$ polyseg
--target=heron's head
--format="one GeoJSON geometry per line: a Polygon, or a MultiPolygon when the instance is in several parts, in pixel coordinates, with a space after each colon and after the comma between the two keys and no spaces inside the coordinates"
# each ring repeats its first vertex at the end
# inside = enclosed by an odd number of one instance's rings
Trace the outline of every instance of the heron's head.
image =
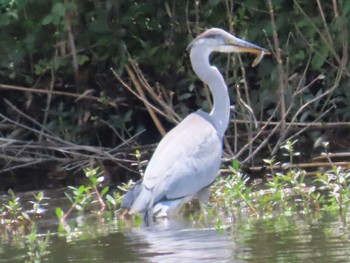
{"type": "Polygon", "coordinates": [[[201,46],[207,49],[211,52],[222,52],[227,53],[236,52],[236,53],[240,52],[244,52],[258,54],[264,53],[265,54],[271,54],[268,50],[238,38],[221,29],[217,28],[213,28],[204,32],[198,36],[188,45],[187,50],[191,50],[193,48],[197,46],[201,46]]]}

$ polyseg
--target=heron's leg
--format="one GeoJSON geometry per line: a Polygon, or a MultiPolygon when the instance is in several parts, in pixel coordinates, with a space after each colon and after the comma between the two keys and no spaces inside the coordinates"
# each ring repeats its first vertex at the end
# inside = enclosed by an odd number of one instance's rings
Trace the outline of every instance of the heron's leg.
{"type": "Polygon", "coordinates": [[[147,210],[146,212],[141,214],[142,216],[142,226],[148,227],[149,225],[149,214],[147,210]]]}
{"type": "Polygon", "coordinates": [[[150,209],[148,210],[144,213],[142,215],[143,220],[143,224],[142,225],[146,227],[149,227],[153,225],[153,212],[151,210],[153,209],[150,209]]]}
{"type": "Polygon", "coordinates": [[[187,198],[178,198],[180,199],[166,200],[162,201],[158,203],[154,206],[152,211],[155,218],[164,217],[170,217],[177,216],[179,213],[186,199],[187,198]]]}

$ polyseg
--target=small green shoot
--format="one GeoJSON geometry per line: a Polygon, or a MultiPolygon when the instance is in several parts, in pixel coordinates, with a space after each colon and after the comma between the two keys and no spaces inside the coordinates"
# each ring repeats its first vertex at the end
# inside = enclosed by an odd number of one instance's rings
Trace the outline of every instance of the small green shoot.
{"type": "Polygon", "coordinates": [[[4,223],[5,224],[17,224],[30,223],[31,219],[27,212],[23,210],[23,207],[21,206],[20,199],[18,196],[16,196],[14,192],[10,189],[8,192],[9,194],[10,200],[6,203],[2,205],[1,210],[1,216],[0,216],[4,223]]]}
{"type": "Polygon", "coordinates": [[[44,206],[47,206],[48,204],[49,203],[44,203],[44,201],[50,199],[46,197],[45,197],[43,192],[39,192],[38,194],[34,194],[33,192],[34,201],[28,201],[33,205],[33,209],[31,211],[34,215],[38,215],[42,214],[45,210],[44,206]]]}
{"type": "Polygon", "coordinates": [[[48,249],[49,244],[50,240],[50,233],[49,231],[43,236],[38,235],[36,226],[34,224],[31,228],[31,233],[26,236],[27,258],[28,259],[24,261],[26,262],[41,262],[50,252],[48,249]]]}

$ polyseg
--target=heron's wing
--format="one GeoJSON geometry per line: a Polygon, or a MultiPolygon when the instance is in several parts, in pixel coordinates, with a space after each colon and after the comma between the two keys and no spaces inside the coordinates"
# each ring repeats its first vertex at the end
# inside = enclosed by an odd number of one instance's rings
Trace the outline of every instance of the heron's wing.
{"type": "Polygon", "coordinates": [[[133,186],[128,192],[127,192],[123,198],[122,202],[120,206],[122,208],[130,209],[130,208],[136,199],[139,195],[142,189],[142,179],[138,181],[133,186]]]}
{"type": "Polygon", "coordinates": [[[163,198],[172,199],[195,194],[203,188],[211,184],[217,175],[221,160],[222,152],[222,138],[218,135],[214,126],[211,122],[209,115],[203,112],[198,111],[191,114],[165,136],[158,146],[145,172],[144,180],[144,184],[148,189],[152,189],[154,200],[156,202],[163,198]]]}

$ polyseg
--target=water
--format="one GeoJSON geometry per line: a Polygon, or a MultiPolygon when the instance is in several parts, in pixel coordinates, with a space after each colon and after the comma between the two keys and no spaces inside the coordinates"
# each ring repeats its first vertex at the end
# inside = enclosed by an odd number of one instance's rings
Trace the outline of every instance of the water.
{"type": "MultiPolygon", "coordinates": [[[[132,223],[107,214],[86,216],[73,218],[69,223],[71,227],[69,233],[59,235],[57,221],[54,212],[56,206],[62,206],[62,193],[53,192],[50,202],[50,208],[37,223],[39,236],[48,230],[52,233],[48,247],[46,248],[47,254],[42,257],[42,262],[192,262],[350,262],[350,232],[347,220],[336,215],[324,214],[301,215],[297,214],[284,215],[274,214],[267,218],[256,218],[248,214],[236,215],[234,223],[220,214],[220,218],[223,222],[223,232],[217,231],[215,225],[218,218],[208,218],[204,220],[192,219],[181,217],[170,220],[161,220],[156,222],[150,227],[133,226],[132,223]]],[[[24,262],[30,249],[28,244],[23,237],[27,232],[21,228],[15,231],[1,228],[0,262],[24,262]]]]}

